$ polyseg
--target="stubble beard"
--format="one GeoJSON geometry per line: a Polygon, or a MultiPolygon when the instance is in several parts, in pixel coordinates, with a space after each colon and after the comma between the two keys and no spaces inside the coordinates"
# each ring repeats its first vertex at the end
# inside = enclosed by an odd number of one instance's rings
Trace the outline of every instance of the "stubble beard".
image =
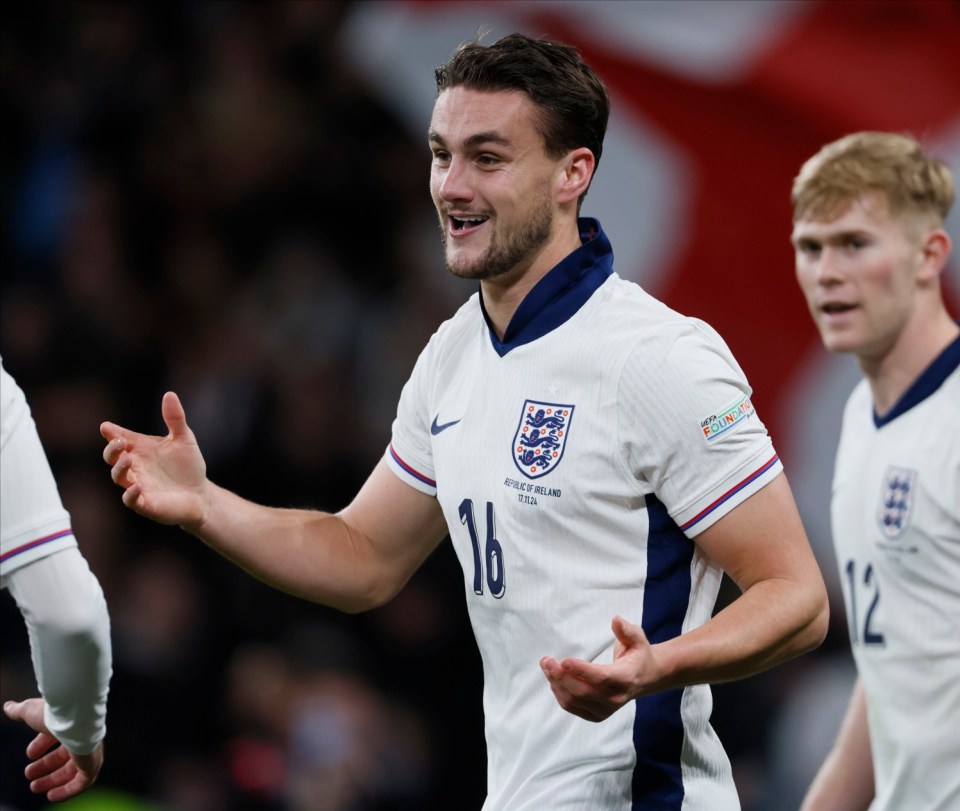
{"type": "MultiPolygon", "coordinates": [[[[494,230],[487,250],[471,262],[452,263],[445,250],[446,266],[450,273],[460,278],[478,280],[489,280],[506,274],[521,266],[532,264],[532,260],[549,239],[553,228],[553,214],[549,202],[549,197],[545,192],[530,209],[530,216],[515,229],[501,234],[494,230]]],[[[444,249],[447,245],[446,217],[441,215],[440,226],[444,249]]]]}

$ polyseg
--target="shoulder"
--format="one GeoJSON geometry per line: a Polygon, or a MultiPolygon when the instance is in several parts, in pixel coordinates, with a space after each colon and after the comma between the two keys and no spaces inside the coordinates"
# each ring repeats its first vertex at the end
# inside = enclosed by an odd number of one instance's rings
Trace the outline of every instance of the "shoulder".
{"type": "Polygon", "coordinates": [[[418,365],[435,365],[462,353],[467,343],[475,338],[485,326],[479,302],[479,295],[475,293],[449,318],[441,323],[422,350],[418,365]]]}
{"type": "Polygon", "coordinates": [[[671,350],[696,345],[715,347],[728,351],[725,343],[717,331],[704,321],[683,314],[671,308],[650,294],[637,284],[621,278],[615,274],[599,290],[595,317],[603,323],[612,340],[620,342],[627,340],[632,345],[642,344],[647,351],[671,350]]]}
{"type": "Polygon", "coordinates": [[[463,338],[465,334],[475,333],[478,323],[482,324],[483,320],[478,293],[474,293],[458,309],[453,315],[441,323],[431,338],[429,344],[440,346],[454,344],[463,338]]]}
{"type": "Polygon", "coordinates": [[[705,377],[731,377],[739,380],[745,377],[726,342],[712,326],[697,318],[683,315],[652,296],[634,283],[612,276],[609,290],[604,290],[604,298],[598,301],[594,317],[604,336],[603,345],[612,357],[618,358],[621,370],[632,376],[638,375],[662,381],[675,378],[696,380],[705,377]]]}
{"type": "Polygon", "coordinates": [[[866,408],[867,412],[872,411],[873,398],[867,379],[860,379],[854,387],[847,399],[845,406],[845,413],[851,415],[863,412],[866,408]]]}
{"type": "Polygon", "coordinates": [[[873,398],[871,390],[866,379],[861,378],[850,393],[843,408],[841,424],[841,447],[844,443],[843,440],[873,429],[873,398]]]}

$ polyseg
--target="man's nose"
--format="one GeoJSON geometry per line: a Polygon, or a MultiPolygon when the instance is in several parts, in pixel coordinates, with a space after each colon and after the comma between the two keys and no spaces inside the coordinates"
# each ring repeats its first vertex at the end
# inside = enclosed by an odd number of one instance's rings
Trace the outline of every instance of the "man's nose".
{"type": "Polygon", "coordinates": [[[816,264],[816,278],[818,283],[826,285],[832,284],[841,281],[843,276],[841,259],[833,248],[829,247],[824,247],[821,251],[820,255],[816,264]]]}
{"type": "Polygon", "coordinates": [[[445,169],[438,188],[438,193],[441,199],[447,202],[472,199],[473,193],[472,187],[469,181],[469,171],[464,161],[453,158],[445,169]]]}

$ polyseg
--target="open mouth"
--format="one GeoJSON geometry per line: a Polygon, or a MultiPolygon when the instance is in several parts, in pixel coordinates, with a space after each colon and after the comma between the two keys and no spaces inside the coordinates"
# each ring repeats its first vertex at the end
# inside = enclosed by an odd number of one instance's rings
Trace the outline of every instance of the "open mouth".
{"type": "Polygon", "coordinates": [[[484,216],[467,217],[463,218],[455,217],[451,215],[449,218],[451,223],[451,230],[456,233],[459,232],[465,232],[477,227],[487,221],[488,217],[484,216]]]}
{"type": "Polygon", "coordinates": [[[821,308],[822,312],[831,315],[844,313],[856,309],[856,305],[841,303],[830,303],[828,304],[824,304],[821,308]]]}

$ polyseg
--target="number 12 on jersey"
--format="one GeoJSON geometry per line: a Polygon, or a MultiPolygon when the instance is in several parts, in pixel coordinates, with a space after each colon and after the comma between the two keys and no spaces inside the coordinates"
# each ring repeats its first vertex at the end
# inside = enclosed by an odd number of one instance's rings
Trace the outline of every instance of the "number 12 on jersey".
{"type": "Polygon", "coordinates": [[[844,568],[848,578],[849,596],[849,621],[851,640],[854,645],[861,643],[868,645],[882,646],[886,643],[883,634],[875,630],[873,626],[874,614],[879,604],[880,596],[879,586],[872,565],[868,563],[862,570],[862,577],[858,577],[857,561],[850,559],[844,568]],[[865,596],[866,612],[862,619],[858,615],[858,589],[865,596]],[[859,626],[862,620],[862,632],[859,626]]]}
{"type": "Polygon", "coordinates": [[[464,499],[459,506],[460,521],[467,527],[473,550],[474,572],[474,591],[478,596],[484,593],[483,582],[485,569],[486,575],[486,583],[492,596],[498,599],[503,596],[505,589],[505,570],[502,547],[495,534],[495,520],[493,504],[488,501],[486,505],[486,541],[482,555],[472,499],[464,499]]]}

